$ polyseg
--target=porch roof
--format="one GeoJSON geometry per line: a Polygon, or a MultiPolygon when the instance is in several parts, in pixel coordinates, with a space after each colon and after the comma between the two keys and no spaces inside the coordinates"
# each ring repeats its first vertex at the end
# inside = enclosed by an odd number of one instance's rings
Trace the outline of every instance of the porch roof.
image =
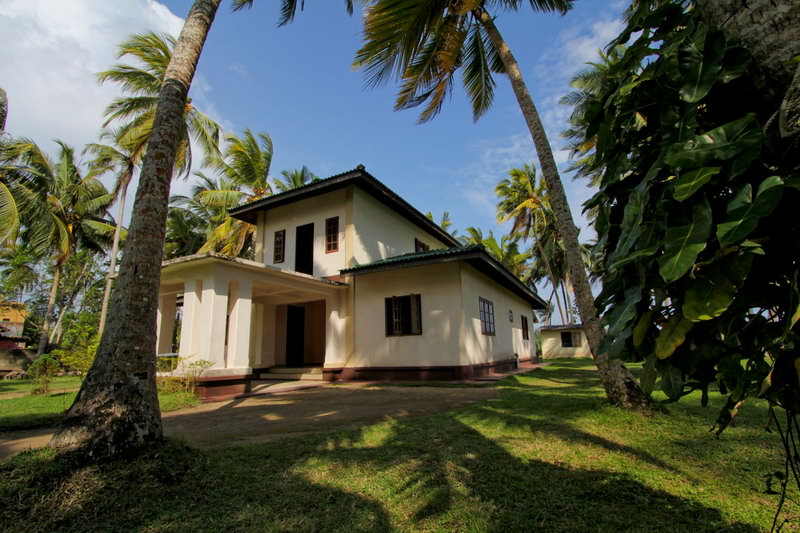
{"type": "Polygon", "coordinates": [[[162,261],[162,273],[173,273],[185,268],[215,263],[243,268],[249,271],[273,275],[287,279],[308,281],[314,284],[320,284],[329,288],[344,288],[349,285],[343,282],[335,281],[326,278],[318,277],[245,259],[233,257],[213,252],[206,252],[162,261]]]}
{"type": "Polygon", "coordinates": [[[422,252],[404,254],[341,270],[342,275],[356,275],[454,261],[465,261],[482,273],[499,284],[530,303],[534,309],[547,309],[546,304],[537,293],[525,285],[499,262],[489,255],[482,245],[475,244],[456,248],[439,249],[422,252]]]}

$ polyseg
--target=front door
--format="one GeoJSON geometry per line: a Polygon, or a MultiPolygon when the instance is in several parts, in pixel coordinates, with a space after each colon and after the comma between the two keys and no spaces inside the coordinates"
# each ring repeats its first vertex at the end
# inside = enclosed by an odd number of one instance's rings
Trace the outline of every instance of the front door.
{"type": "Polygon", "coordinates": [[[287,305],[287,312],[286,351],[286,367],[302,367],[304,363],[304,345],[305,323],[305,308],[300,306],[287,305]]]}
{"type": "Polygon", "coordinates": [[[314,230],[314,223],[296,227],[296,240],[295,271],[313,275],[313,252],[314,230]]]}

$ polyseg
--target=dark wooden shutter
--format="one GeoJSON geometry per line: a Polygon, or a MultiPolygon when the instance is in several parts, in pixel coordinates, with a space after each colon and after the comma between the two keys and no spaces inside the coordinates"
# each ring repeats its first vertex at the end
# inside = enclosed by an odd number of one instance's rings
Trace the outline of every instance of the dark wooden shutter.
{"type": "Polygon", "coordinates": [[[394,322],[394,318],[392,298],[388,297],[389,298],[385,298],[385,320],[386,336],[390,336],[394,334],[393,327],[394,322]]]}
{"type": "Polygon", "coordinates": [[[411,316],[411,334],[419,335],[422,333],[421,318],[421,296],[418,294],[412,294],[410,298],[411,316]]]}

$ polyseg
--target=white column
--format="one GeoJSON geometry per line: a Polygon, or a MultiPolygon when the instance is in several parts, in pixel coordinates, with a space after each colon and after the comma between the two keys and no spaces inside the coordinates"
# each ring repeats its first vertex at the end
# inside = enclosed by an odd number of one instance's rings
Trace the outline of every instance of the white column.
{"type": "Polygon", "coordinates": [[[325,366],[340,366],[344,364],[345,356],[344,352],[345,342],[345,328],[346,320],[344,307],[345,303],[343,294],[339,293],[325,298],[326,325],[325,348],[325,366]]]}
{"type": "Polygon", "coordinates": [[[198,339],[194,338],[196,330],[196,323],[199,318],[202,292],[202,280],[190,279],[185,281],[184,288],[184,297],[179,348],[179,353],[180,357],[185,358],[191,357],[195,353],[199,346],[198,339]]]}
{"type": "Polygon", "coordinates": [[[171,294],[160,295],[158,305],[157,332],[157,353],[161,354],[166,353],[170,353],[173,351],[172,344],[176,312],[176,293],[169,293],[171,294]]]}
{"type": "Polygon", "coordinates": [[[228,290],[228,278],[211,272],[203,280],[201,311],[198,318],[196,339],[200,340],[196,352],[196,359],[210,360],[213,364],[210,369],[220,369],[225,368],[225,339],[227,320],[228,290]]]}
{"type": "Polygon", "coordinates": [[[250,349],[251,341],[252,297],[252,281],[248,279],[240,279],[237,283],[234,291],[232,291],[233,305],[230,316],[230,322],[227,361],[227,368],[247,368],[251,367],[250,349]]]}

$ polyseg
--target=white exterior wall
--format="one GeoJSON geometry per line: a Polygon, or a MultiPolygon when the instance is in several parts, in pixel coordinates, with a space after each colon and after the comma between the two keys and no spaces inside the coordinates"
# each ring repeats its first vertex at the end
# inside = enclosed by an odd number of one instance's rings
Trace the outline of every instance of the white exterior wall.
{"type": "Polygon", "coordinates": [[[568,330],[556,331],[550,330],[540,331],[542,343],[542,358],[547,359],[585,357],[591,357],[591,352],[588,345],[588,341],[582,330],[578,329],[572,329],[568,330]],[[561,341],[561,333],[571,333],[573,341],[573,347],[563,347],[561,341]]]}
{"type": "Polygon", "coordinates": [[[295,271],[296,227],[314,223],[314,264],[313,275],[319,277],[339,275],[339,270],[345,268],[345,234],[346,226],[345,213],[346,197],[345,190],[339,190],[268,210],[259,220],[264,220],[264,230],[259,229],[257,233],[259,239],[263,239],[264,264],[295,271]],[[325,220],[333,217],[339,217],[339,251],[330,253],[325,253],[325,220]],[[274,243],[275,231],[286,230],[284,262],[274,264],[274,243]]]}
{"type": "Polygon", "coordinates": [[[448,248],[448,246],[357,187],[353,187],[353,218],[354,232],[352,240],[352,266],[369,263],[374,261],[415,251],[415,238],[429,245],[431,249],[448,248]]]}
{"type": "Polygon", "coordinates": [[[462,316],[458,262],[423,266],[357,276],[353,278],[355,289],[355,329],[354,352],[350,359],[344,362],[345,367],[449,366],[462,364],[459,337],[462,316]],[[385,336],[385,297],[410,295],[421,294],[422,335],[385,336]]]}
{"type": "Polygon", "coordinates": [[[464,315],[464,327],[461,333],[462,349],[465,359],[464,364],[474,364],[513,359],[515,352],[522,359],[534,357],[536,351],[533,328],[534,324],[531,305],[511,292],[465,263],[461,263],[461,290],[464,315]],[[479,311],[479,297],[493,302],[495,321],[495,335],[482,335],[479,311]],[[522,333],[521,315],[527,316],[528,322],[529,339],[524,341],[522,333]],[[509,321],[508,313],[510,309],[513,314],[513,322],[509,321]]]}

